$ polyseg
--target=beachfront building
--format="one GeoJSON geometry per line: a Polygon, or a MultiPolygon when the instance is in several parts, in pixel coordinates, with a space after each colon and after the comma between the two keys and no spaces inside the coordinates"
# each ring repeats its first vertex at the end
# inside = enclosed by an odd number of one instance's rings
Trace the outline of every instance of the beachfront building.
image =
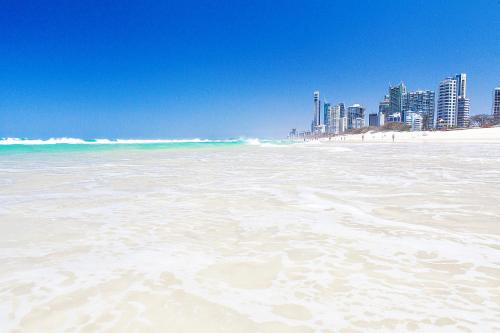
{"type": "Polygon", "coordinates": [[[500,121],[500,87],[496,87],[493,92],[493,99],[492,114],[495,120],[496,121],[500,121]]]}
{"type": "Polygon", "coordinates": [[[337,135],[343,132],[347,129],[347,117],[341,117],[341,113],[342,107],[340,103],[336,105],[330,105],[326,111],[329,115],[324,119],[328,119],[328,123],[325,124],[325,132],[329,134],[337,135]]]}
{"type": "Polygon", "coordinates": [[[345,117],[340,117],[339,122],[339,134],[345,132],[347,129],[347,117],[343,116],[345,117]]]}
{"type": "Polygon", "coordinates": [[[347,125],[348,129],[354,129],[361,128],[365,126],[365,108],[359,104],[355,104],[349,107],[348,106],[347,115],[347,125]]]}
{"type": "Polygon", "coordinates": [[[390,114],[400,113],[402,121],[404,121],[405,117],[403,107],[404,101],[404,97],[406,93],[406,87],[403,82],[396,86],[390,86],[389,89],[390,114]]]}
{"type": "Polygon", "coordinates": [[[386,117],[386,123],[393,122],[401,122],[401,113],[395,113],[386,117]]]}
{"type": "Polygon", "coordinates": [[[465,128],[469,127],[470,119],[470,101],[468,98],[459,96],[457,99],[457,127],[461,128],[465,128]]]}
{"type": "Polygon", "coordinates": [[[391,105],[389,97],[389,95],[385,95],[384,98],[384,100],[379,103],[379,114],[381,113],[387,116],[391,114],[391,105]]]}
{"type": "Polygon", "coordinates": [[[339,134],[339,130],[340,114],[340,106],[338,105],[334,105],[327,104],[329,105],[328,110],[326,110],[328,117],[324,117],[329,121],[325,123],[326,129],[326,133],[335,135],[339,134]]]}
{"type": "Polygon", "coordinates": [[[331,104],[325,101],[323,104],[323,116],[324,118],[323,123],[327,129],[326,131],[328,132],[329,116],[330,116],[329,111],[329,107],[330,109],[331,104]]]}
{"type": "Polygon", "coordinates": [[[465,128],[469,126],[470,114],[470,101],[466,95],[467,81],[467,77],[465,73],[462,73],[455,76],[456,81],[457,93],[456,92],[457,98],[456,125],[457,127],[461,128],[465,128]]]}
{"type": "Polygon", "coordinates": [[[320,92],[316,90],[313,94],[314,112],[314,116],[311,128],[311,132],[316,133],[320,132],[321,130],[321,109],[320,92]]]}
{"type": "Polygon", "coordinates": [[[406,93],[404,97],[404,103],[403,107],[404,111],[404,114],[415,113],[419,114],[423,120],[423,129],[430,129],[434,127],[435,101],[435,92],[430,90],[416,90],[418,91],[410,92],[406,93]]]}
{"type": "Polygon", "coordinates": [[[385,119],[386,115],[384,113],[380,112],[379,111],[378,118],[378,126],[380,127],[384,126],[385,122],[385,119]]]}
{"type": "Polygon", "coordinates": [[[465,73],[461,73],[456,75],[455,78],[457,82],[457,97],[466,97],[467,80],[467,76],[465,73]]]}
{"type": "Polygon", "coordinates": [[[346,117],[345,106],[345,104],[341,102],[341,103],[338,104],[340,108],[340,117],[343,118],[341,117],[346,117]]]}
{"type": "Polygon", "coordinates": [[[452,77],[449,77],[440,82],[439,87],[439,93],[436,120],[436,127],[441,129],[442,128],[450,128],[456,126],[457,94],[457,83],[456,79],[452,77]]]}
{"type": "Polygon", "coordinates": [[[369,115],[369,126],[378,127],[379,125],[379,117],[377,113],[372,113],[370,114],[369,115]]]}
{"type": "Polygon", "coordinates": [[[406,123],[410,128],[411,131],[421,131],[423,126],[423,116],[418,113],[412,112],[408,112],[407,115],[406,119],[406,123]]]}

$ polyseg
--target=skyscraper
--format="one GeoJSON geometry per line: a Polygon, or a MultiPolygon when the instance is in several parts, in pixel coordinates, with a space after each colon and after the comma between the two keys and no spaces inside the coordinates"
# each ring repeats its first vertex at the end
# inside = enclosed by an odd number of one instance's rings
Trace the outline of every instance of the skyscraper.
{"type": "Polygon", "coordinates": [[[466,97],[467,76],[465,73],[461,73],[456,75],[455,78],[457,82],[457,98],[460,97],[466,97]]]}
{"type": "Polygon", "coordinates": [[[343,118],[341,117],[346,117],[345,110],[345,104],[341,102],[341,103],[338,104],[338,105],[340,109],[340,117],[343,118]]]}
{"type": "Polygon", "coordinates": [[[434,91],[426,90],[427,91],[418,90],[414,92],[409,92],[405,95],[404,100],[404,112],[407,116],[410,113],[414,113],[419,114],[422,118],[422,125],[423,129],[429,129],[433,128],[434,124],[435,102],[435,95],[434,91]]]}
{"type": "Polygon", "coordinates": [[[403,98],[406,93],[406,87],[403,82],[396,86],[390,86],[389,89],[390,112],[391,114],[400,113],[402,118],[403,123],[405,121],[405,117],[403,107],[403,98]]]}
{"type": "Polygon", "coordinates": [[[359,104],[355,104],[347,108],[348,109],[347,122],[348,129],[354,129],[364,127],[365,123],[365,108],[359,104]]]}
{"type": "Polygon", "coordinates": [[[321,108],[320,93],[319,91],[315,91],[313,95],[314,109],[314,122],[313,120],[314,127],[321,125],[321,108]]]}
{"type": "Polygon", "coordinates": [[[500,121],[500,87],[498,87],[494,89],[493,94],[493,101],[492,114],[494,117],[495,121],[500,121]]]}
{"type": "Polygon", "coordinates": [[[390,115],[391,113],[391,105],[389,97],[389,95],[385,95],[384,98],[384,100],[379,103],[379,114],[382,113],[386,116],[390,115]]]}
{"type": "Polygon", "coordinates": [[[469,126],[470,100],[467,98],[466,93],[467,81],[467,77],[465,73],[462,73],[455,76],[457,87],[457,101],[456,122],[456,126],[462,128],[469,126]]]}
{"type": "Polygon", "coordinates": [[[459,96],[457,99],[457,127],[462,128],[464,128],[469,127],[470,113],[470,101],[469,99],[465,97],[459,96]]]}
{"type": "Polygon", "coordinates": [[[439,89],[439,93],[436,122],[436,128],[448,128],[456,126],[457,95],[457,83],[456,79],[452,77],[449,77],[440,82],[439,89]]]}
{"type": "Polygon", "coordinates": [[[328,133],[329,118],[330,116],[329,109],[331,105],[331,104],[325,101],[323,104],[323,113],[324,119],[323,123],[325,126],[328,133]]]}
{"type": "Polygon", "coordinates": [[[341,119],[340,114],[340,106],[338,105],[334,105],[336,106],[329,105],[328,111],[328,118],[329,122],[326,124],[326,129],[327,133],[337,135],[335,134],[339,134],[341,125],[340,123],[341,119]]]}

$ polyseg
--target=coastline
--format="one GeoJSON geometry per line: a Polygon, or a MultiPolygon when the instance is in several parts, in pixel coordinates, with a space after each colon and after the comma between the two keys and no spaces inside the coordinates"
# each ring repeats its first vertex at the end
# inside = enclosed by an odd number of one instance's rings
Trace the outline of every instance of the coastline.
{"type": "Polygon", "coordinates": [[[393,143],[392,136],[394,133],[394,143],[409,143],[500,143],[500,127],[492,127],[490,128],[475,128],[459,130],[441,131],[429,131],[401,132],[395,131],[373,132],[369,132],[362,134],[350,134],[340,135],[329,138],[320,138],[316,141],[324,142],[345,143],[343,142],[358,143],[393,143]]]}

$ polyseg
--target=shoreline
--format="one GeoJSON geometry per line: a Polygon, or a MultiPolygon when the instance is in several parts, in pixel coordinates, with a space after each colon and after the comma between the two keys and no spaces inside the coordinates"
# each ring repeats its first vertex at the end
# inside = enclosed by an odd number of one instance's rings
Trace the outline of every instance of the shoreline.
{"type": "MultiPolygon", "coordinates": [[[[333,136],[331,138],[325,137],[309,140],[305,142],[312,142],[316,141],[324,143],[326,142],[339,143],[349,142],[350,143],[393,143],[393,134],[394,136],[394,143],[483,143],[496,143],[500,144],[500,127],[493,127],[489,128],[475,128],[458,130],[442,131],[425,131],[405,132],[393,131],[373,132],[373,131],[360,134],[348,134],[333,136]]],[[[302,140],[294,140],[299,143],[302,140]]]]}

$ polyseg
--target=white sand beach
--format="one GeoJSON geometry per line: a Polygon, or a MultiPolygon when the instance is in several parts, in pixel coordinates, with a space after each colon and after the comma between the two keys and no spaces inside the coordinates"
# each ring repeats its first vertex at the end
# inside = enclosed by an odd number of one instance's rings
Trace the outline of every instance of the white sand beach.
{"type": "Polygon", "coordinates": [[[269,143],[235,144],[169,148],[165,146],[66,146],[40,150],[28,147],[21,151],[0,150],[0,332],[261,332],[265,333],[468,332],[500,332],[500,144],[496,144],[500,128],[439,133],[396,133],[396,144],[389,144],[390,133],[365,135],[365,145],[358,136],[348,136],[346,142],[312,142],[284,145],[269,143]]]}
{"type": "Polygon", "coordinates": [[[394,136],[394,142],[402,142],[411,143],[409,142],[434,143],[500,143],[500,127],[494,127],[490,128],[481,128],[461,129],[445,131],[426,131],[404,132],[391,131],[383,132],[372,132],[361,134],[353,134],[337,136],[330,139],[326,138],[322,138],[321,141],[335,141],[358,142],[393,142],[393,134],[394,136]]]}

